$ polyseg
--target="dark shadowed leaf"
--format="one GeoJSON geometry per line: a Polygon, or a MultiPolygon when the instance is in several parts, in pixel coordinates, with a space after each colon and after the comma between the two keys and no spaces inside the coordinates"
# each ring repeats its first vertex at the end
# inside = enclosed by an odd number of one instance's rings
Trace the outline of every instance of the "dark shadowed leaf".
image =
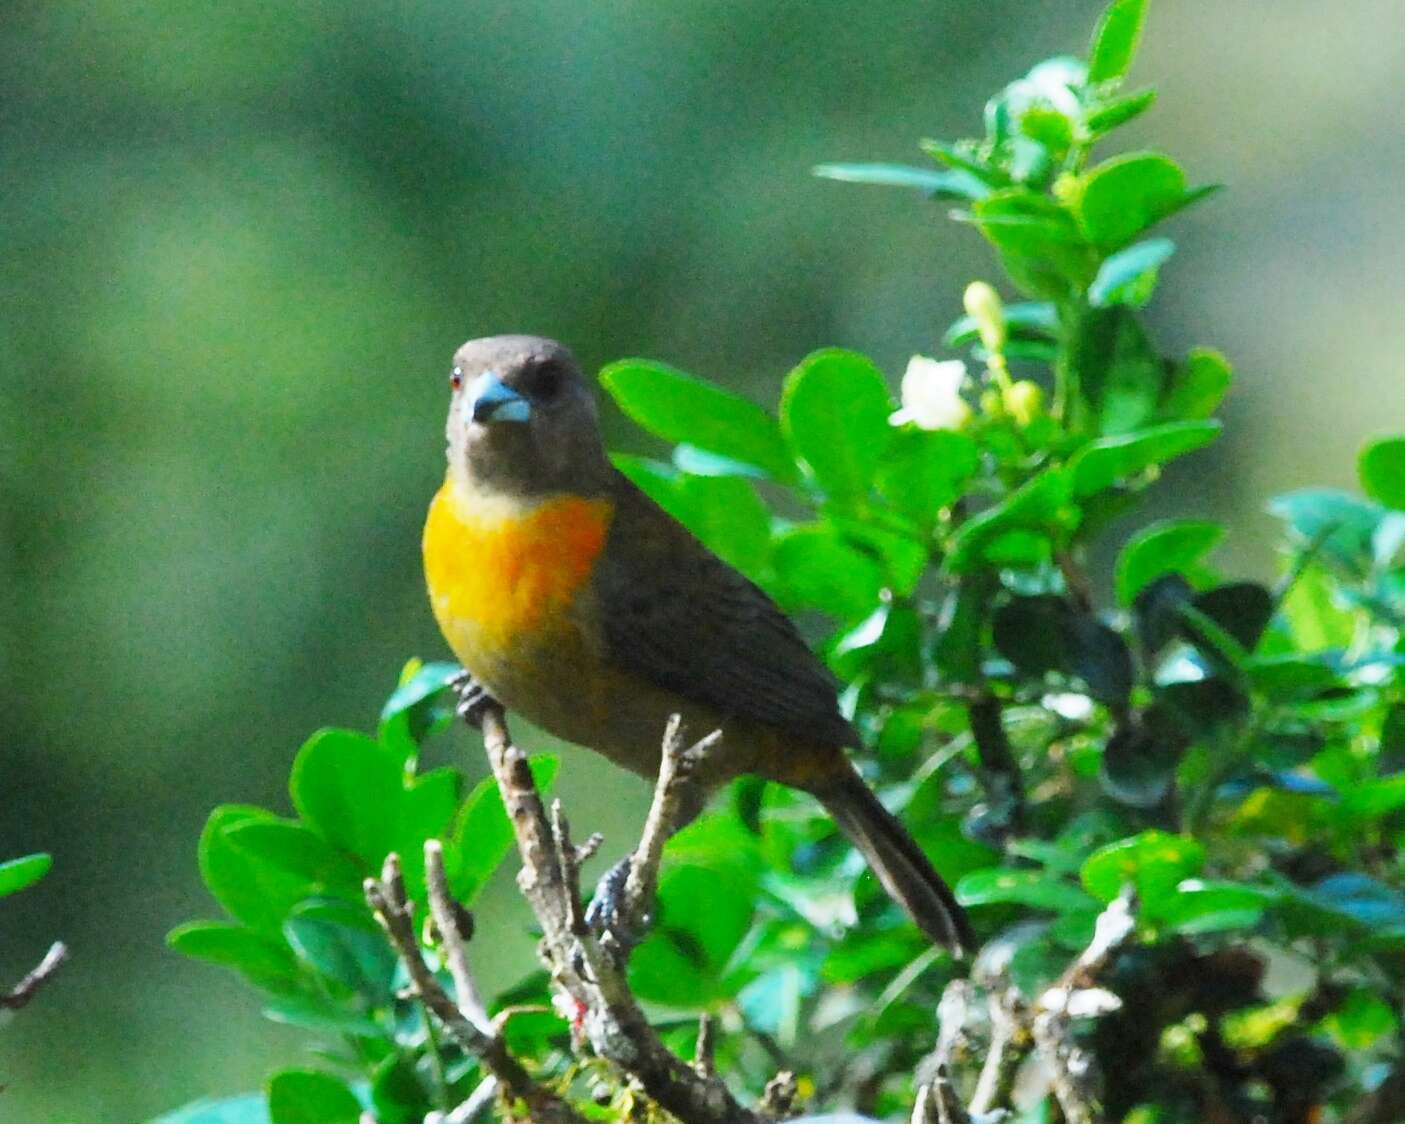
{"type": "MultiPolygon", "coordinates": [[[[1252,652],[1257,645],[1273,613],[1273,601],[1268,589],[1256,583],[1239,582],[1225,584],[1196,595],[1191,602],[1194,608],[1208,617],[1222,628],[1247,652],[1252,652]]],[[[1187,627],[1187,638],[1197,643],[1204,642],[1203,632],[1192,622],[1187,627]]]]}
{"type": "Polygon", "coordinates": [[[1147,423],[1153,416],[1166,379],[1165,365],[1153,348],[1133,309],[1123,306],[1114,306],[1104,309],[1093,309],[1078,318],[1068,346],[1067,364],[1075,376],[1080,395],[1096,432],[1120,435],[1147,423]]]}
{"type": "Polygon", "coordinates": [[[421,1124],[425,1116],[433,1107],[417,1074],[412,1056],[397,1051],[384,1058],[375,1068],[371,1078],[371,1098],[377,1124],[421,1124]]]}
{"type": "Polygon", "coordinates": [[[1125,703],[1130,692],[1133,678],[1132,657],[1126,643],[1119,633],[1092,617],[1085,615],[1070,615],[1064,623],[1065,669],[1084,682],[1090,695],[1107,705],[1119,706],[1125,703]]]}
{"type": "Polygon", "coordinates": [[[1014,598],[996,610],[992,623],[992,637],[996,649],[1022,673],[1032,677],[1038,677],[1067,665],[1068,622],[1072,611],[1060,597],[1044,596],[1014,598]]]}
{"type": "Polygon", "coordinates": [[[1073,476],[1074,495],[1082,497],[1093,494],[1155,466],[1161,465],[1204,446],[1218,437],[1221,427],[1215,420],[1167,423],[1139,430],[1101,438],[1085,446],[1069,460],[1069,469],[1073,476]]]}
{"type": "Polygon", "coordinates": [[[1120,803],[1139,808],[1154,808],[1162,802],[1174,781],[1185,746],[1185,735],[1170,723],[1164,713],[1153,707],[1139,718],[1122,722],[1111,734],[1103,753],[1099,780],[1105,792],[1120,803]]]}
{"type": "Polygon", "coordinates": [[[691,865],[667,867],[660,881],[658,915],[652,932],[630,960],[630,980],[637,995],[647,1000],[677,1007],[701,1007],[725,997],[724,968],[749,928],[755,906],[754,894],[743,884],[720,894],[719,871],[691,865]]]}
{"type": "Polygon", "coordinates": [[[373,1006],[382,1006],[390,1000],[396,967],[395,955],[366,908],[331,899],[308,901],[294,908],[284,925],[284,934],[300,960],[319,973],[362,997],[373,1006]]]}
{"type": "Polygon", "coordinates": [[[1133,606],[1133,617],[1140,643],[1147,655],[1154,656],[1179,634],[1182,624],[1182,607],[1190,603],[1195,591],[1180,573],[1169,573],[1153,579],[1136,596],[1133,606]]]}

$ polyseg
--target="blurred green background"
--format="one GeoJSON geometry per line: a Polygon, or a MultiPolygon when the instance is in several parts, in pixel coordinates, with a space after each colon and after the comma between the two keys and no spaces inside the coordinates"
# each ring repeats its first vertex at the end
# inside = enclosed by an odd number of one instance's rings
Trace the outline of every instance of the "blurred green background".
{"type": "MultiPolygon", "coordinates": [[[[161,937],[174,923],[214,911],[198,884],[194,848],[205,815],[216,802],[253,801],[286,810],[286,770],[301,739],[319,724],[368,726],[406,656],[444,656],[421,592],[419,520],[441,472],[447,359],[465,337],[509,330],[559,335],[593,368],[628,353],[655,356],[773,402],[783,372],[808,350],[834,343],[871,352],[896,379],[909,353],[933,350],[967,280],[993,273],[977,236],[914,195],[812,180],[808,168],[821,160],[914,160],[919,136],[972,133],[983,96],[1045,56],[1084,46],[1098,0],[940,2],[450,3],[32,0],[7,6],[0,46],[0,700],[0,856],[52,850],[54,873],[0,911],[0,982],[15,982],[56,936],[72,944],[73,960],[42,998],[0,1031],[0,1118],[22,1122],[135,1121],[204,1093],[256,1088],[275,1059],[295,1061],[303,1036],[260,1020],[254,995],[226,975],[166,953],[161,937]]],[[[1232,191],[1173,224],[1182,251],[1165,273],[1155,320],[1168,345],[1217,344],[1240,368],[1226,442],[1178,472],[1160,502],[1229,519],[1237,528],[1226,566],[1263,574],[1273,566],[1265,496],[1312,481],[1348,485],[1360,437],[1405,426],[1405,235],[1399,185],[1405,181],[1405,9],[1390,0],[1162,0],[1134,77],[1161,87],[1161,104],[1133,130],[1232,191]]],[[[579,825],[604,827],[620,852],[647,797],[642,784],[572,752],[560,783],[579,825]]],[[[509,881],[488,896],[476,948],[485,977],[501,980],[531,959],[509,881]]],[[[457,733],[438,752],[482,773],[471,739],[457,733]]],[[[640,438],[611,412],[614,441],[636,447],[640,438]]]]}

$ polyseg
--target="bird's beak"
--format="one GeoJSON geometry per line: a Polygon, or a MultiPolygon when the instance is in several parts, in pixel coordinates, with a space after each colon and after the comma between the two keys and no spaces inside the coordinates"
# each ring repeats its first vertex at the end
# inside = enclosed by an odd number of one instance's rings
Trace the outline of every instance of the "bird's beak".
{"type": "Polygon", "coordinates": [[[467,413],[471,421],[483,424],[502,422],[526,423],[530,420],[531,406],[526,398],[500,381],[494,372],[489,371],[480,375],[469,388],[464,400],[467,413]]]}

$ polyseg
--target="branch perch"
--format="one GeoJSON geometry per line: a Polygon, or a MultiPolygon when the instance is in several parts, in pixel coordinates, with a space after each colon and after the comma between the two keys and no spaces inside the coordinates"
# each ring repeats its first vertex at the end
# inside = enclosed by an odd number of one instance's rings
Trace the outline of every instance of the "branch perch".
{"type": "Polygon", "coordinates": [[[540,950],[557,986],[566,995],[593,1050],[625,1072],[661,1107],[689,1124],[753,1124],[765,1118],[739,1104],[722,1081],[705,1067],[694,1068],[668,1050],[650,1025],[629,988],[625,972],[631,932],[638,932],[653,907],[662,848],[686,794],[696,762],[711,740],[685,748],[677,723],[671,723],[664,744],[659,778],[649,816],[626,878],[618,924],[597,935],[585,922],[579,894],[578,866],[582,853],[571,843],[567,821],[557,808],[549,817],[530,772],[525,754],[511,742],[504,711],[495,701],[478,701],[469,717],[480,720],[485,748],[513,828],[522,862],[517,882],[544,930],[540,950]]]}
{"type": "Polygon", "coordinates": [[[68,956],[67,945],[57,940],[50,948],[40,963],[23,978],[8,994],[0,995],[0,1010],[20,1010],[32,1000],[66,960],[68,956]]]}

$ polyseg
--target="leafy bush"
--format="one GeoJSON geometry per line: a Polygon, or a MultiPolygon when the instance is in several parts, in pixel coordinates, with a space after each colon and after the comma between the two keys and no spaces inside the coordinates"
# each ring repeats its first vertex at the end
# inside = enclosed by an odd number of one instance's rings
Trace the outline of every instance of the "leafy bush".
{"type": "MultiPolygon", "coordinates": [[[[1359,461],[1363,497],[1318,488],[1279,496],[1269,508],[1283,523],[1282,577],[1271,586],[1224,577],[1210,559],[1226,528],[1198,517],[1140,525],[1121,547],[1107,604],[1085,566],[1090,550],[1133,516],[1165,465],[1214,441],[1231,366],[1211,348],[1164,356],[1143,317],[1176,247],[1153,228],[1207,196],[1168,155],[1148,150],[1094,160],[1095,146],[1153,104],[1154,91],[1125,88],[1146,4],[1115,0],[1101,20],[1088,58],[1044,61],[987,102],[983,138],[923,144],[937,166],[825,165],[830,178],[912,187],[946,202],[993,247],[1018,303],[977,281],[942,344],[970,360],[914,358],[895,403],[885,374],[861,354],[829,349],[808,356],[785,378],[777,414],[654,361],[625,360],[602,371],[602,386],[639,426],[674,445],[671,462],[617,455],[619,469],[789,610],[827,623],[823,653],[844,684],[843,703],[867,738],[863,769],[956,887],[986,945],[975,968],[1031,1003],[1090,941],[1098,914],[1129,885],[1135,889],[1136,939],[1098,983],[1117,998],[1077,1028],[1103,1076],[1102,1119],[1157,1121],[1334,1119],[1378,1086],[1399,1049],[1405,919],[1398,842],[1405,825],[1405,700],[1399,673],[1405,605],[1405,437],[1369,443],[1359,461]]],[[[245,806],[216,809],[200,842],[201,873],[232,920],[190,923],[170,935],[177,951],[235,969],[266,994],[270,1017],[306,1027],[320,1043],[317,1065],[274,1075],[266,1096],[195,1106],[163,1120],[339,1124],[364,1110],[397,1124],[464,1101],[480,1072],[399,990],[404,979],[362,899],[361,883],[391,851],[404,856],[411,898],[423,901],[422,843],[442,838],[453,892],[467,907],[511,847],[511,832],[491,780],[464,797],[456,771],[417,772],[420,746],[450,721],[449,667],[410,665],[375,735],[324,731],[302,748],[291,772],[292,818],[245,806]]],[[[679,1052],[691,1051],[700,1008],[722,1017],[716,1066],[735,1087],[755,1094],[783,1062],[812,1103],[907,1119],[915,1072],[937,1038],[936,1004],[965,966],[926,946],[807,797],[745,779],[669,845],[656,926],[630,962],[631,984],[679,1052]]],[[[513,1052],[597,1119],[657,1118],[606,1064],[579,1055],[539,973],[496,998],[513,1052]]],[[[1028,1121],[1058,1119],[1054,1099],[1033,1079],[1019,1101],[1028,1121]]],[[[556,761],[537,759],[538,780],[549,784],[556,761]]]]}

